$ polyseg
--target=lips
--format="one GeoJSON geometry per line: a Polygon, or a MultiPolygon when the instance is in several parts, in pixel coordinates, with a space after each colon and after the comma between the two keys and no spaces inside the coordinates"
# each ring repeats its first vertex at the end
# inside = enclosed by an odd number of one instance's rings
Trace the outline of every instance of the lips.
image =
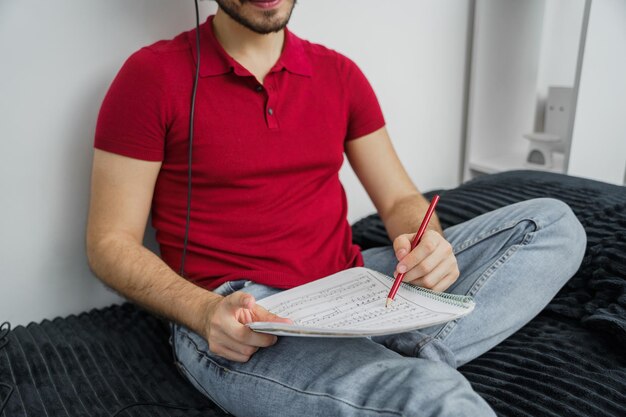
{"type": "Polygon", "coordinates": [[[283,0],[248,0],[248,3],[260,8],[267,9],[273,8],[279,5],[282,1],[283,0]]]}

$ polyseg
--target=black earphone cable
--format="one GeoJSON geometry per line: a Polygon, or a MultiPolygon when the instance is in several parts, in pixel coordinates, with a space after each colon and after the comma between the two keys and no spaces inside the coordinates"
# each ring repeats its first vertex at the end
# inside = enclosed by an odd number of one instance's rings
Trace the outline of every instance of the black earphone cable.
{"type": "Polygon", "coordinates": [[[1,382],[0,381],[0,386],[3,387],[8,388],[8,391],[5,398],[4,399],[0,404],[0,413],[2,413],[8,403],[8,402],[11,397],[14,390],[14,386],[1,382]]]}
{"type": "Polygon", "coordinates": [[[185,275],[185,262],[186,258],[189,234],[190,224],[192,185],[193,137],[194,129],[194,124],[195,106],[200,68],[200,40],[199,17],[199,13],[198,0],[194,0],[195,5],[196,21],[196,68],[191,100],[190,110],[189,127],[188,172],[187,181],[188,185],[187,194],[187,205],[185,229],[183,247],[180,270],[180,275],[184,277],[185,275]]]}
{"type": "MultiPolygon", "coordinates": [[[[196,27],[196,66],[190,106],[189,127],[188,162],[187,189],[187,204],[185,230],[180,270],[179,274],[185,278],[185,263],[188,243],[190,224],[192,185],[193,142],[195,107],[196,99],[200,68],[200,22],[198,0],[194,0],[195,7],[196,27]]],[[[153,402],[135,402],[121,407],[110,416],[116,417],[128,409],[141,406],[151,406],[182,410],[197,410],[210,409],[208,405],[196,407],[190,406],[181,406],[173,404],[153,402]]]]}
{"type": "MultiPolygon", "coordinates": [[[[189,126],[188,174],[187,207],[185,231],[180,272],[181,276],[185,276],[185,261],[188,243],[191,207],[193,139],[195,106],[200,66],[200,36],[199,11],[198,0],[194,0],[196,17],[196,48],[197,52],[195,76],[194,81],[191,100],[189,126]]],[[[117,416],[126,410],[134,407],[143,406],[153,406],[181,410],[196,410],[209,409],[209,406],[192,407],[188,406],[181,406],[173,404],[152,402],[135,402],[121,407],[110,416],[117,416]]],[[[8,344],[8,335],[10,332],[10,323],[5,322],[0,325],[0,350],[8,344]]],[[[4,410],[15,388],[15,387],[0,381],[0,387],[9,388],[5,398],[0,403],[0,414],[4,410]]]]}
{"type": "Polygon", "coordinates": [[[165,403],[147,402],[138,402],[134,403],[128,404],[127,405],[119,409],[113,414],[109,417],[116,417],[125,411],[131,408],[140,406],[143,407],[150,406],[166,408],[188,411],[192,410],[197,411],[208,410],[212,408],[209,406],[199,407],[183,406],[172,404],[165,403]]]}
{"type": "MultiPolygon", "coordinates": [[[[4,348],[8,343],[8,337],[11,330],[11,326],[9,322],[3,322],[0,326],[0,349],[4,348]]],[[[0,403],[0,413],[2,413],[8,403],[9,399],[10,399],[15,388],[14,386],[0,381],[0,386],[9,389],[4,399],[0,403]]]]}

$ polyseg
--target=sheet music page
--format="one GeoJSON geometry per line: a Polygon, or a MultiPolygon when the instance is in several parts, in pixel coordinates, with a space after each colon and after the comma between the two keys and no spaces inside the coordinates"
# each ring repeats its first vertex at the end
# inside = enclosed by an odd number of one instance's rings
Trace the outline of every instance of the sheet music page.
{"type": "MultiPolygon", "coordinates": [[[[401,287],[390,307],[386,309],[385,302],[392,282],[390,278],[365,268],[353,268],[258,301],[261,306],[280,316],[292,319],[296,327],[302,330],[311,329],[337,331],[368,334],[392,332],[394,329],[426,327],[429,323],[435,324],[448,321],[463,314],[466,309],[437,301],[401,287]]],[[[286,327],[282,324],[268,327],[277,329],[286,327]]]]}

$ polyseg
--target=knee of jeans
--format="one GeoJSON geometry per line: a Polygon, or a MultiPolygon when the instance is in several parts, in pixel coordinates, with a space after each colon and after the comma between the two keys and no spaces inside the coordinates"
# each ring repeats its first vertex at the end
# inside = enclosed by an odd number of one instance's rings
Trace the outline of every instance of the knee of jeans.
{"type": "Polygon", "coordinates": [[[450,348],[449,348],[442,342],[438,339],[434,338],[427,343],[420,347],[418,354],[419,357],[433,361],[438,361],[444,363],[453,368],[455,368],[458,366],[457,361],[454,354],[450,348]]]}
{"type": "Polygon", "coordinates": [[[566,241],[571,242],[570,248],[578,248],[578,253],[586,247],[587,236],[584,228],[572,210],[570,206],[560,200],[548,198],[545,199],[549,205],[551,210],[556,218],[555,222],[558,226],[557,232],[561,234],[566,241]]]}
{"type": "Polygon", "coordinates": [[[384,381],[384,389],[389,390],[387,398],[388,405],[397,404],[406,411],[421,411],[420,415],[438,415],[477,416],[494,415],[489,407],[472,388],[468,380],[454,368],[445,363],[419,358],[409,362],[403,362],[388,368],[379,376],[379,380],[384,381]],[[446,408],[447,412],[442,412],[441,408],[446,408]]]}
{"type": "Polygon", "coordinates": [[[549,229],[548,238],[553,241],[556,248],[555,255],[560,255],[558,258],[568,264],[574,269],[568,272],[570,276],[574,273],[579,266],[586,249],[587,239],[586,233],[584,228],[570,207],[570,206],[560,200],[552,198],[542,198],[540,202],[542,206],[542,211],[546,214],[547,222],[544,226],[549,229]]]}
{"type": "Polygon", "coordinates": [[[536,198],[528,200],[524,202],[527,206],[527,210],[531,213],[533,217],[537,217],[538,222],[546,226],[555,222],[558,222],[563,217],[573,214],[570,207],[560,199],[544,197],[542,198],[536,198]]]}

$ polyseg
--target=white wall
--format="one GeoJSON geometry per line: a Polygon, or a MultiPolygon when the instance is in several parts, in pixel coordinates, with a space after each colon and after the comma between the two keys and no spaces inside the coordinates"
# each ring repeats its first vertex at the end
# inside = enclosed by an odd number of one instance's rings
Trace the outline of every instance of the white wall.
{"type": "Polygon", "coordinates": [[[626,118],[624,114],[626,106],[626,2],[622,0],[593,0],[591,6],[586,41],[570,155],[568,174],[590,178],[613,183],[626,185],[626,118]]]}
{"type": "Polygon", "coordinates": [[[565,87],[574,87],[581,36],[581,30],[585,6],[585,0],[546,0],[543,21],[537,85],[537,115],[535,123],[536,131],[543,131],[544,123],[545,100],[547,100],[548,88],[552,86],[565,87]]]}
{"type": "Polygon", "coordinates": [[[537,91],[545,99],[548,86],[561,86],[574,87],[576,71],[585,3],[585,0],[545,0],[541,44],[537,91]]]}
{"type": "MultiPolygon", "coordinates": [[[[489,173],[515,169],[529,169],[525,162],[529,144],[523,134],[544,131],[545,100],[550,86],[574,87],[576,74],[586,0],[477,0],[473,45],[468,123],[465,179],[471,179],[478,173],[489,173]]],[[[553,171],[564,172],[563,157],[556,158],[553,171]]]]}
{"type": "MultiPolygon", "coordinates": [[[[459,174],[460,146],[468,5],[468,1],[446,0],[406,0],[389,2],[389,8],[375,0],[334,1],[330,0],[300,0],[295,10],[290,27],[299,35],[314,42],[321,43],[347,55],[359,65],[373,85],[381,104],[393,142],[407,171],[418,187],[424,191],[438,187],[452,187],[458,183],[459,174]]],[[[348,165],[343,167],[342,180],[348,192],[349,206],[349,219],[353,221],[375,211],[373,206],[348,165]]]]}
{"type": "Polygon", "coordinates": [[[473,43],[468,131],[468,160],[473,161],[517,152],[522,153],[528,144],[523,138],[523,134],[532,131],[535,117],[536,92],[545,0],[479,0],[476,7],[475,29],[473,43]]]}
{"type": "Polygon", "coordinates": [[[92,276],[87,266],[84,245],[84,233],[87,211],[93,136],[98,109],[110,82],[127,56],[140,47],[159,38],[170,37],[193,24],[193,4],[167,0],[113,1],[58,0],[51,2],[26,2],[18,0],[1,0],[0,5],[0,137],[0,237],[0,321],[9,320],[13,325],[82,311],[91,307],[107,305],[120,299],[92,276]]]}
{"type": "MultiPolygon", "coordinates": [[[[99,106],[109,84],[126,57],[141,46],[176,34],[194,25],[192,0],[57,0],[53,2],[26,2],[18,0],[1,0],[0,5],[0,195],[0,321],[9,320],[15,325],[79,312],[120,300],[91,275],[87,267],[83,240],[87,209],[93,134],[99,106]]],[[[300,0],[295,11],[291,27],[294,32],[315,42],[323,43],[345,53],[359,63],[378,93],[395,145],[415,182],[423,189],[455,186],[458,178],[467,1],[447,0],[399,0],[387,3],[371,0],[338,1],[328,0],[300,0]]],[[[374,211],[348,169],[342,173],[351,203],[350,220],[374,211]]],[[[213,8],[215,4],[202,3],[203,17],[213,8]]]]}

